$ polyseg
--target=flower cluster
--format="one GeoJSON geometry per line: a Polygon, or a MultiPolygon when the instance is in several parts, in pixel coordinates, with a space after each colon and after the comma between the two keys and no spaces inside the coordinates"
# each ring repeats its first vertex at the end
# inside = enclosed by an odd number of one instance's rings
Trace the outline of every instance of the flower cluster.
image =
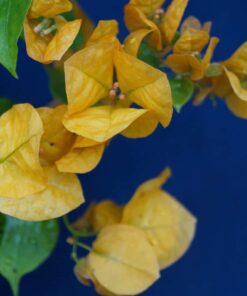
{"type": "Polygon", "coordinates": [[[110,200],[106,200],[96,204],[92,204],[83,216],[73,224],[73,228],[77,231],[82,231],[95,232],[97,237],[93,244],[92,248],[82,245],[76,237],[67,240],[76,247],[80,246],[85,247],[90,251],[87,257],[76,259],[75,273],[79,281],[85,285],[89,285],[93,283],[97,292],[101,295],[135,295],[141,293],[154,283],[160,276],[160,271],[165,269],[176,262],[186,252],[190,245],[195,233],[196,221],[195,217],[187,210],[173,197],[168,193],[162,190],[161,187],[170,175],[170,169],[165,169],[160,176],[145,182],[138,188],[129,202],[124,206],[120,207],[110,200]]]}

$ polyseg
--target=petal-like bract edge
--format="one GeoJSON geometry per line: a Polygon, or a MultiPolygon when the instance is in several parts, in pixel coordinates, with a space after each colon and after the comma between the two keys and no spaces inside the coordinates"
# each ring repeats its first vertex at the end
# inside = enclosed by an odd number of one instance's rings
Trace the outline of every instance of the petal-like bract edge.
{"type": "Polygon", "coordinates": [[[224,62],[224,65],[231,71],[241,75],[247,75],[247,42],[244,43],[244,44],[240,46],[236,52],[231,56],[231,58],[224,62]]]}
{"type": "Polygon", "coordinates": [[[44,63],[49,63],[53,61],[59,61],[70,47],[75,39],[80,29],[81,25],[81,20],[73,20],[75,21],[65,22],[60,26],[59,27],[57,32],[48,45],[46,49],[46,51],[44,55],[44,63]]]}
{"type": "Polygon", "coordinates": [[[163,49],[162,48],[162,40],[160,31],[156,24],[152,21],[147,18],[144,13],[136,7],[130,4],[125,6],[125,16],[124,14],[125,23],[129,31],[132,32],[143,29],[150,30],[151,32],[150,37],[149,35],[148,40],[151,46],[159,50],[163,49]]]}
{"type": "Polygon", "coordinates": [[[10,215],[23,220],[32,221],[39,221],[53,219],[64,215],[81,205],[84,201],[83,193],[81,187],[80,182],[75,174],[66,174],[58,172],[55,167],[46,167],[44,170],[48,178],[48,183],[46,189],[38,193],[17,199],[5,198],[0,197],[0,212],[10,215]]]}
{"type": "Polygon", "coordinates": [[[113,72],[113,53],[114,45],[112,39],[98,42],[78,52],[65,62],[66,91],[68,98],[68,112],[71,114],[79,112],[84,110],[88,107],[95,104],[99,100],[107,96],[108,96],[109,90],[112,86],[113,72]]]}
{"type": "Polygon", "coordinates": [[[30,18],[49,17],[55,16],[71,10],[72,8],[72,3],[68,0],[33,0],[32,3],[31,8],[30,8],[28,17],[30,18]]]}
{"type": "Polygon", "coordinates": [[[163,21],[160,27],[163,34],[167,42],[170,43],[173,39],[182,19],[184,12],[188,4],[188,0],[173,0],[169,7],[168,8],[163,21]]]}
{"type": "Polygon", "coordinates": [[[146,36],[152,32],[152,29],[141,29],[134,31],[127,36],[124,42],[124,48],[127,53],[133,55],[133,56],[137,56],[138,55],[138,51],[141,44],[141,43],[146,36]]]}
{"type": "Polygon", "coordinates": [[[225,72],[228,78],[232,88],[234,92],[237,96],[238,98],[242,100],[247,101],[247,89],[241,86],[240,80],[236,74],[230,71],[225,68],[225,72]]]}
{"type": "Polygon", "coordinates": [[[107,36],[109,36],[116,37],[118,33],[119,29],[118,28],[118,24],[116,20],[110,20],[106,21],[100,21],[90,37],[87,43],[87,46],[94,43],[99,41],[103,38],[107,36]]]}
{"type": "Polygon", "coordinates": [[[92,274],[99,283],[102,286],[109,291],[118,295],[135,295],[144,291],[159,278],[159,269],[156,256],[142,231],[134,227],[120,224],[107,227],[102,230],[93,245],[93,249],[88,258],[90,267],[92,274]]]}
{"type": "Polygon", "coordinates": [[[42,135],[40,149],[40,156],[43,161],[43,164],[52,164],[59,159],[64,155],[68,153],[73,144],[75,140],[75,135],[66,130],[62,123],[62,120],[67,109],[67,105],[61,105],[54,108],[50,108],[46,107],[38,108],[37,110],[42,120],[44,128],[44,134],[42,135]]]}
{"type": "Polygon", "coordinates": [[[98,142],[104,142],[108,140],[114,136],[120,133],[133,123],[136,120],[148,111],[142,109],[128,108],[120,108],[108,106],[100,106],[98,107],[91,107],[80,113],[75,114],[64,118],[64,124],[67,129],[83,137],[91,139],[98,142]]]}
{"type": "Polygon", "coordinates": [[[204,47],[205,47],[209,40],[209,34],[202,30],[189,29],[191,30],[188,30],[183,34],[181,36],[177,41],[175,44],[173,49],[175,53],[182,54],[188,54],[196,52],[201,52],[204,47]]]}
{"type": "Polygon", "coordinates": [[[154,117],[148,112],[142,116],[132,123],[128,128],[124,130],[122,134],[126,137],[129,138],[144,138],[150,135],[154,132],[157,127],[158,123],[158,120],[154,117]]]}
{"type": "Polygon", "coordinates": [[[162,72],[126,53],[115,50],[114,58],[118,79],[121,90],[126,95],[128,99],[148,110],[157,118],[164,127],[169,125],[172,115],[173,110],[172,107],[172,99],[170,86],[166,75],[162,72]]]}
{"type": "Polygon", "coordinates": [[[162,269],[166,268],[182,257],[182,256],[188,249],[195,234],[196,220],[193,215],[188,212],[178,201],[160,188],[162,181],[166,181],[168,172],[164,171],[161,176],[146,182],[138,188],[133,198],[124,208],[122,223],[129,224],[140,228],[145,232],[147,237],[154,249],[158,259],[161,270],[162,269]]]}
{"type": "Polygon", "coordinates": [[[26,195],[35,193],[44,189],[46,182],[44,174],[39,161],[39,155],[40,141],[43,131],[43,126],[39,115],[35,109],[29,104],[20,104],[15,106],[1,116],[0,121],[0,181],[1,179],[0,193],[0,197],[20,198],[26,195]]]}
{"type": "Polygon", "coordinates": [[[89,147],[79,148],[73,147],[70,152],[69,152],[56,162],[57,169],[61,172],[67,172],[72,173],[83,174],[92,171],[99,163],[103,156],[103,155],[105,148],[105,143],[101,144],[89,147]]]}
{"type": "Polygon", "coordinates": [[[247,119],[247,102],[238,98],[238,97],[236,94],[232,93],[226,97],[226,102],[228,107],[233,114],[238,117],[243,119],[247,119]]]}

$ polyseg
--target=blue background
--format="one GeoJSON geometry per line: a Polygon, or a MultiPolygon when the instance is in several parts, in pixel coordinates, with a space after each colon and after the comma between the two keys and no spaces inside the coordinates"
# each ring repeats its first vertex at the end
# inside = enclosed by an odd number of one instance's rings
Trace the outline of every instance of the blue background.
{"type": "MultiPolygon", "coordinates": [[[[200,107],[186,106],[180,115],[175,114],[168,129],[159,129],[148,139],[132,141],[119,137],[114,140],[97,169],[91,173],[82,177],[83,186],[88,201],[111,197],[121,203],[128,200],[137,186],[143,181],[158,174],[165,166],[170,165],[173,170],[173,176],[166,188],[181,200],[199,219],[196,237],[188,253],[176,264],[162,273],[162,278],[143,295],[230,296],[234,295],[243,296],[247,295],[247,222],[247,122],[234,117],[220,101],[215,107],[208,101],[200,107]]],[[[186,15],[194,14],[203,21],[213,20],[213,34],[222,38],[216,52],[216,59],[225,59],[242,43],[247,39],[246,24],[247,1],[243,0],[191,0],[186,15]]],[[[50,259],[37,270],[23,279],[20,296],[48,296],[57,295],[64,296],[95,295],[93,289],[82,287],[75,279],[72,272],[73,264],[69,257],[70,248],[64,241],[68,233],[63,229],[59,244],[50,259]]],[[[15,80],[1,67],[0,72],[0,96],[6,96],[18,102],[30,102],[38,107],[50,100],[47,84],[47,79],[41,65],[26,57],[24,45],[20,43],[20,52],[18,65],[19,81],[15,80]]],[[[128,1],[120,0],[90,0],[83,3],[84,8],[94,20],[116,18],[120,21],[122,39],[126,33],[122,20],[122,6],[128,1]]],[[[12,295],[6,281],[0,280],[0,296],[12,295]]]]}

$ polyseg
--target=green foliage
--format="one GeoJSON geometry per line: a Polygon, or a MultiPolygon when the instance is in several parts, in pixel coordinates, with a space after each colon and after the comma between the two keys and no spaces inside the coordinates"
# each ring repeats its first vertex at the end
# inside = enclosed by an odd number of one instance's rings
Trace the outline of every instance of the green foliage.
{"type": "Polygon", "coordinates": [[[13,76],[17,78],[16,68],[17,60],[18,48],[17,43],[21,33],[23,29],[23,25],[24,19],[26,15],[31,4],[31,0],[0,0],[0,41],[1,39],[0,46],[0,62],[13,76]]]}
{"type": "Polygon", "coordinates": [[[53,250],[57,242],[59,228],[56,220],[54,220],[43,222],[27,222],[6,216],[0,214],[0,272],[9,282],[13,291],[14,295],[18,295],[19,284],[22,277],[35,269],[46,260],[53,250]]]}
{"type": "Polygon", "coordinates": [[[11,108],[13,106],[13,102],[11,100],[4,98],[0,98],[0,115],[1,115],[11,108]]]}
{"type": "Polygon", "coordinates": [[[192,81],[185,79],[171,79],[173,80],[169,80],[172,92],[173,104],[174,107],[177,112],[179,113],[184,105],[192,98],[194,91],[194,84],[192,81]]]}
{"type": "Polygon", "coordinates": [[[139,48],[138,54],[138,58],[148,64],[156,68],[159,68],[162,61],[160,55],[155,49],[151,48],[147,42],[142,42],[139,48]]]}
{"type": "Polygon", "coordinates": [[[66,89],[65,84],[65,80],[64,73],[62,70],[55,68],[51,66],[46,66],[45,68],[47,72],[49,79],[49,86],[50,92],[53,98],[58,100],[63,103],[67,103],[66,89]]]}

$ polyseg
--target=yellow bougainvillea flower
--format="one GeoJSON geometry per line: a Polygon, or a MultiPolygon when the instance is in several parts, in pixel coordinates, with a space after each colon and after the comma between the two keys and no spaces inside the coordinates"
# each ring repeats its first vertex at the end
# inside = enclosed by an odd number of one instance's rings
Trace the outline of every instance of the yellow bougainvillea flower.
{"type": "Polygon", "coordinates": [[[33,0],[32,3],[31,7],[29,11],[28,17],[34,19],[34,18],[45,17],[52,17],[55,15],[61,14],[65,12],[70,11],[72,8],[72,3],[68,0],[33,0]]]}
{"type": "Polygon", "coordinates": [[[63,125],[62,122],[63,117],[67,109],[67,105],[61,105],[54,108],[50,108],[46,107],[38,108],[37,110],[42,120],[44,128],[44,134],[42,135],[40,147],[40,156],[43,165],[52,164],[61,158],[68,153],[72,146],[75,140],[76,136],[68,131],[63,125]]]}
{"type": "MultiPolygon", "coordinates": [[[[80,183],[75,174],[65,174],[59,173],[54,166],[50,167],[45,167],[44,172],[48,179],[48,184],[44,190],[34,194],[25,196],[17,199],[0,197],[0,212],[4,213],[23,220],[34,221],[38,221],[47,220],[59,217],[78,207],[84,200],[84,199],[80,183]]],[[[11,186],[12,186],[21,178],[18,176],[11,186]]]]}
{"type": "MultiPolygon", "coordinates": [[[[141,121],[136,121],[145,115],[149,132],[154,130],[158,121],[165,127],[169,124],[172,114],[172,102],[170,86],[165,74],[130,55],[126,53],[121,49],[115,36],[104,36],[104,37],[83,49],[71,57],[65,64],[66,87],[68,99],[68,110],[63,122],[66,128],[74,133],[97,142],[105,142],[117,134],[127,130],[133,123],[141,132],[141,136],[148,133],[136,125],[144,123],[141,121]],[[133,102],[144,109],[130,108],[133,102]],[[115,69],[117,81],[114,82],[113,75],[115,69]],[[117,93],[121,90],[120,94],[117,93]]],[[[137,137],[140,135],[136,134],[133,136],[137,137]]]]}
{"type": "Polygon", "coordinates": [[[81,25],[81,20],[76,20],[68,22],[61,16],[57,16],[51,19],[44,19],[41,24],[34,20],[26,18],[24,24],[24,30],[26,46],[28,55],[33,59],[41,63],[47,64],[55,61],[59,61],[72,44],[78,33],[80,29],[81,25]],[[55,34],[52,33],[56,30],[55,34]]]}
{"type": "Polygon", "coordinates": [[[225,99],[228,107],[233,113],[235,115],[243,119],[247,119],[247,57],[247,41],[227,60],[221,63],[224,71],[220,76],[216,77],[212,80],[213,88],[213,93],[225,99]]]}
{"type": "Polygon", "coordinates": [[[146,15],[137,7],[133,5],[129,4],[125,6],[125,23],[128,29],[131,33],[127,37],[124,42],[125,50],[130,54],[137,56],[138,50],[141,43],[144,38],[148,36],[148,41],[150,45],[158,50],[162,50],[162,37],[159,29],[157,25],[152,20],[148,19],[146,15]]]}
{"type": "Polygon", "coordinates": [[[171,71],[173,71],[178,74],[182,74],[189,77],[193,80],[198,81],[196,80],[200,80],[204,77],[209,66],[216,47],[220,40],[216,37],[212,37],[210,41],[204,57],[201,59],[196,55],[198,54],[171,54],[167,57],[166,62],[167,66],[173,70],[171,71]]]}
{"type": "Polygon", "coordinates": [[[130,202],[124,207],[122,223],[129,224],[138,227],[144,231],[158,258],[159,264],[161,269],[166,268],[182,257],[189,247],[194,237],[196,225],[196,218],[187,210],[174,198],[166,192],[161,189],[162,184],[166,181],[169,174],[169,170],[165,170],[161,175],[156,178],[146,182],[139,187],[130,202]]]}
{"type": "Polygon", "coordinates": [[[130,1],[128,5],[125,8],[125,22],[130,34],[126,39],[124,44],[125,44],[126,51],[135,56],[137,55],[139,47],[143,39],[146,38],[150,46],[160,51],[170,45],[172,42],[179,26],[188,3],[188,0],[173,0],[166,12],[161,7],[165,1],[146,1],[130,1]]]}
{"type": "Polygon", "coordinates": [[[20,198],[35,193],[44,189],[46,185],[46,178],[40,165],[39,156],[40,140],[43,133],[43,125],[38,113],[30,104],[20,104],[13,107],[0,117],[0,177],[1,181],[0,192],[0,197],[13,198],[20,198]]]}
{"type": "Polygon", "coordinates": [[[66,172],[82,174],[92,171],[99,163],[103,156],[104,151],[107,143],[100,143],[81,137],[77,137],[69,152],[59,159],[56,163],[57,168],[61,172],[66,172]]]}
{"type": "Polygon", "coordinates": [[[147,240],[144,233],[140,230],[132,226],[116,224],[105,228],[99,233],[99,234],[88,257],[88,262],[90,271],[94,279],[105,289],[111,293],[118,295],[135,295],[144,291],[156,281],[159,277],[159,268],[156,256],[151,246],[147,240]]]}

